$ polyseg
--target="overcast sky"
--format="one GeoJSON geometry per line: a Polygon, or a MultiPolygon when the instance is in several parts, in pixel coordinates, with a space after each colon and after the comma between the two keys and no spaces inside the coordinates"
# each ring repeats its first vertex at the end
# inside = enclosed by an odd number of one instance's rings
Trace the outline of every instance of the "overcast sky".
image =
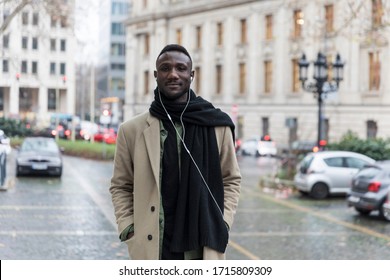
{"type": "Polygon", "coordinates": [[[98,43],[99,29],[98,14],[99,0],[75,0],[75,33],[78,45],[76,56],[76,62],[79,63],[96,64],[98,56],[98,43]]]}

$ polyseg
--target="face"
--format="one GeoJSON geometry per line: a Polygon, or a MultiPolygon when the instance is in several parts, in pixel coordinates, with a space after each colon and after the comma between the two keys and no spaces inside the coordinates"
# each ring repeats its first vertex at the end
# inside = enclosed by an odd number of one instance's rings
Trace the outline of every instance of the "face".
{"type": "Polygon", "coordinates": [[[157,69],[154,73],[154,75],[157,80],[157,84],[160,91],[165,97],[176,102],[185,102],[187,99],[187,94],[189,90],[191,82],[191,77],[193,77],[194,73],[192,70],[192,65],[191,61],[189,57],[183,53],[176,51],[170,51],[165,53],[164,53],[157,59],[156,64],[156,69],[157,69]]]}

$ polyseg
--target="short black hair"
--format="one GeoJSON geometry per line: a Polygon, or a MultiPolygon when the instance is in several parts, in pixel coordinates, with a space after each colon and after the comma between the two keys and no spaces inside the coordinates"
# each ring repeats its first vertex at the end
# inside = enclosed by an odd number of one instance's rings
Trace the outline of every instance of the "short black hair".
{"type": "Polygon", "coordinates": [[[183,46],[176,44],[168,44],[163,48],[157,57],[156,61],[162,54],[163,54],[167,52],[174,51],[180,52],[186,54],[184,55],[188,56],[192,64],[192,60],[190,55],[187,50],[183,46]]]}

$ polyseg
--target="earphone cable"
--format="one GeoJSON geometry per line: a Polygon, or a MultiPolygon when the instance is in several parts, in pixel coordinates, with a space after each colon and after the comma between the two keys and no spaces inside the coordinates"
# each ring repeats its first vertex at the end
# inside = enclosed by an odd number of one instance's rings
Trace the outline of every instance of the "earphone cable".
{"type": "MultiPolygon", "coordinates": [[[[208,185],[200,169],[196,163],[185,143],[183,138],[178,131],[171,117],[165,107],[162,101],[161,96],[159,89],[158,88],[159,98],[162,106],[168,118],[173,126],[175,130],[177,135],[181,141],[186,151],[197,170],[200,176],[210,195],[218,209],[223,219],[224,219],[224,216],[222,211],[217,202],[208,185]]],[[[189,103],[190,98],[188,98],[187,104],[182,113],[180,119],[183,129],[183,136],[185,133],[185,128],[182,119],[182,117],[189,103]]]]}

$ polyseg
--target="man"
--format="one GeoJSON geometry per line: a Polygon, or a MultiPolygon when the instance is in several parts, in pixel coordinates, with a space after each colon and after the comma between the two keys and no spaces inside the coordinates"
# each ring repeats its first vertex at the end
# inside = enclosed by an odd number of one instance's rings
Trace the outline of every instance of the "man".
{"type": "Polygon", "coordinates": [[[228,115],[217,109],[210,103],[195,94],[190,88],[194,75],[191,58],[186,49],[179,45],[166,45],[157,58],[154,74],[157,84],[149,111],[135,117],[121,125],[118,132],[113,175],[110,188],[121,240],[127,242],[130,258],[138,259],[223,259],[228,240],[228,232],[232,224],[239,198],[241,177],[235,154],[234,141],[234,125],[228,115]]]}

